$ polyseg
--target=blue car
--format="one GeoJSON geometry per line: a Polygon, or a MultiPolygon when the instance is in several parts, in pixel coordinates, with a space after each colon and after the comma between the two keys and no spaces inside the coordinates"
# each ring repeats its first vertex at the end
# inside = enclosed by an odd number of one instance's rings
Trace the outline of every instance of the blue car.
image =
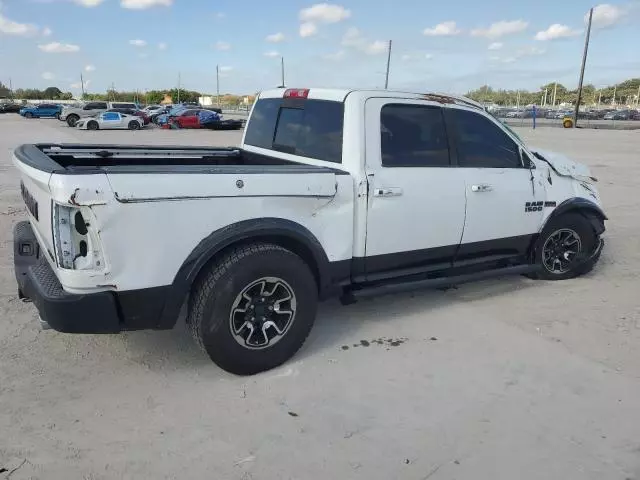
{"type": "Polygon", "coordinates": [[[50,104],[39,104],[41,105],[23,107],[19,112],[21,116],[28,118],[39,118],[48,117],[57,118],[61,115],[62,108],[60,105],[50,104]]]}

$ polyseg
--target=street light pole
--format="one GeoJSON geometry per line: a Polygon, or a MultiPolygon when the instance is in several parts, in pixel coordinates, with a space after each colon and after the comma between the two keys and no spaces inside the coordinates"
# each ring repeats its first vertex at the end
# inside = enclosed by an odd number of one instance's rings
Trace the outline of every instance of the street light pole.
{"type": "Polygon", "coordinates": [[[575,109],[574,121],[573,125],[576,129],[578,122],[578,117],[579,109],[582,97],[583,83],[589,44],[593,13],[594,8],[591,8],[589,12],[589,17],[586,35],[582,62],[578,90],[578,94],[575,109]]]}
{"type": "Polygon", "coordinates": [[[217,100],[216,100],[218,108],[220,105],[220,98],[219,79],[219,65],[216,65],[216,90],[217,100]]]}
{"type": "Polygon", "coordinates": [[[285,75],[284,58],[285,57],[281,56],[281,87],[284,88],[285,88],[285,75]]]}
{"type": "Polygon", "coordinates": [[[389,40],[388,49],[388,54],[386,70],[385,85],[384,89],[388,89],[389,74],[390,68],[391,51],[392,47],[392,40],[389,40]]]}

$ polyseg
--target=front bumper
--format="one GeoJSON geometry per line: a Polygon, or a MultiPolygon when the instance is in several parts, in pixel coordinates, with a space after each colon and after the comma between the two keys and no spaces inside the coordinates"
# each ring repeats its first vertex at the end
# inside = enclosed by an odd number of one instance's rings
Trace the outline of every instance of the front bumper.
{"type": "Polygon", "coordinates": [[[42,253],[29,222],[24,221],[14,225],[14,267],[20,298],[33,301],[43,321],[57,331],[68,333],[116,333],[122,331],[116,298],[113,292],[104,292],[80,295],[70,294],[64,291],[54,272],[42,253]]]}

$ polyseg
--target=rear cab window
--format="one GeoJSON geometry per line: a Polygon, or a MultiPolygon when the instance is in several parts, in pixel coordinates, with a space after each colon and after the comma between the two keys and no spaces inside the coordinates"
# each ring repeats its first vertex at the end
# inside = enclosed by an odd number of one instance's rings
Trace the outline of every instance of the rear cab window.
{"type": "Polygon", "coordinates": [[[308,98],[264,98],[257,101],[248,124],[244,144],[271,150],[334,163],[342,163],[342,154],[344,111],[344,102],[308,98]]]}

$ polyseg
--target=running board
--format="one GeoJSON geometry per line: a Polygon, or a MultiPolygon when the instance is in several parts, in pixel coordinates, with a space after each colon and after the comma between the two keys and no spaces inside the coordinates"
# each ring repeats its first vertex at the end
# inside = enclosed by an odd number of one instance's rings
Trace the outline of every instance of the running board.
{"type": "Polygon", "coordinates": [[[534,273],[540,269],[539,265],[522,265],[512,266],[473,273],[454,276],[425,279],[414,281],[398,282],[372,286],[367,286],[354,290],[349,291],[343,298],[343,303],[351,303],[358,298],[362,298],[416,290],[423,289],[449,287],[474,281],[511,275],[521,275],[534,273]]]}

